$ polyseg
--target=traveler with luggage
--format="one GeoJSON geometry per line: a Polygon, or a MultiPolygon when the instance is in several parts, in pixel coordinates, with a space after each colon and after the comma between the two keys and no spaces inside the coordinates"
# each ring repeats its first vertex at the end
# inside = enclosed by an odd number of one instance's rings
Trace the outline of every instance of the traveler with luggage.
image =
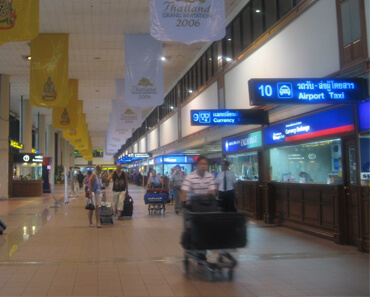
{"type": "Polygon", "coordinates": [[[229,162],[225,160],[221,163],[222,172],[217,175],[215,182],[218,186],[218,190],[220,206],[224,212],[236,212],[235,203],[235,193],[234,189],[236,181],[235,174],[229,170],[229,162]]]}
{"type": "Polygon", "coordinates": [[[101,185],[102,187],[100,176],[102,169],[101,165],[97,165],[95,169],[95,173],[90,176],[89,181],[89,196],[92,200],[95,207],[95,209],[93,210],[89,210],[88,216],[90,225],[90,227],[94,227],[95,226],[92,221],[93,213],[95,211],[96,226],[97,228],[101,228],[100,219],[100,212],[99,208],[101,203],[101,185]]]}
{"type": "Polygon", "coordinates": [[[157,175],[155,170],[152,170],[148,181],[148,188],[162,188],[163,186],[163,181],[160,175],[157,175]]]}
{"type": "Polygon", "coordinates": [[[125,197],[128,196],[128,184],[127,175],[123,172],[121,167],[121,163],[117,162],[116,165],[116,170],[114,171],[108,176],[107,180],[113,180],[113,209],[114,213],[118,216],[118,220],[124,220],[122,213],[123,210],[125,197]]]}
{"type": "Polygon", "coordinates": [[[181,207],[180,203],[181,197],[181,187],[185,177],[185,174],[181,169],[180,165],[176,165],[174,168],[175,170],[171,177],[170,182],[170,189],[173,189],[175,200],[175,210],[176,214],[178,214],[181,207]]]}

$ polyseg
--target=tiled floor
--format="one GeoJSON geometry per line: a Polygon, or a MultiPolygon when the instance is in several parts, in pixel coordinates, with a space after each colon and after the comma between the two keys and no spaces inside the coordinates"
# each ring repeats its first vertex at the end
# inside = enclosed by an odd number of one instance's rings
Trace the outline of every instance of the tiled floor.
{"type": "MultiPolygon", "coordinates": [[[[0,238],[0,296],[156,296],[160,297],[171,296],[249,296],[369,296],[369,255],[360,253],[353,247],[337,245],[329,241],[283,228],[250,221],[248,225],[248,246],[235,252],[234,256],[238,259],[238,266],[234,269],[234,281],[227,281],[226,274],[216,274],[214,282],[209,281],[206,267],[191,263],[189,276],[184,275],[182,266],[183,250],[179,243],[183,223],[181,215],[175,215],[172,204],[167,206],[167,212],[165,216],[154,215],[150,217],[143,201],[144,189],[131,185],[130,192],[135,201],[133,218],[122,221],[116,221],[114,225],[105,226],[101,229],[89,227],[83,194],[58,208],[53,208],[54,202],[50,194],[35,198],[12,199],[8,201],[0,201],[0,217],[8,224],[8,228],[0,238]]],[[[57,187],[55,196],[63,201],[64,187],[57,187]]],[[[111,200],[112,194],[108,190],[107,197],[111,200]]]]}

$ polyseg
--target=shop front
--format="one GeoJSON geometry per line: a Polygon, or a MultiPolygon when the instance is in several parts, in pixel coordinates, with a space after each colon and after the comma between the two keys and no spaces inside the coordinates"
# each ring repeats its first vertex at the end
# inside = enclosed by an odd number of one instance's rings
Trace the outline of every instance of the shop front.
{"type": "Polygon", "coordinates": [[[357,153],[355,125],[355,109],[353,105],[339,107],[290,120],[263,128],[265,171],[270,176],[264,185],[264,220],[268,223],[276,223],[331,239],[338,243],[347,244],[355,244],[350,237],[358,237],[358,213],[360,206],[358,202],[358,189],[357,153]]]}
{"type": "Polygon", "coordinates": [[[43,170],[42,166],[43,164],[43,156],[39,154],[17,153],[10,153],[9,162],[9,197],[24,197],[41,196],[43,193],[43,178],[42,180],[43,170]]]}
{"type": "Polygon", "coordinates": [[[263,203],[262,189],[260,177],[262,176],[261,172],[262,166],[259,164],[262,164],[262,135],[261,131],[257,131],[236,136],[223,140],[223,152],[227,160],[230,164],[230,169],[236,176],[237,180],[235,192],[236,192],[236,206],[237,210],[246,213],[256,219],[263,219],[263,203]]]}

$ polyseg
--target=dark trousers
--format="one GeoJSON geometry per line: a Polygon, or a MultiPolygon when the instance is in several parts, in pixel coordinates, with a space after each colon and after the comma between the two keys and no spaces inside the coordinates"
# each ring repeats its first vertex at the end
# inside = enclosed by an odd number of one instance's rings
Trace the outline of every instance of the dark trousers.
{"type": "Polygon", "coordinates": [[[236,212],[235,204],[235,194],[234,190],[230,190],[232,191],[219,191],[219,194],[220,206],[224,212],[236,212]]]}

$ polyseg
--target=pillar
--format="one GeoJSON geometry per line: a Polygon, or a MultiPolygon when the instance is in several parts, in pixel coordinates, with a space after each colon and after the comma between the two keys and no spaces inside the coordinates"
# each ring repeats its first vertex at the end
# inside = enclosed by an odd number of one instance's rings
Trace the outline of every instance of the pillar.
{"type": "Polygon", "coordinates": [[[0,199],[8,199],[9,195],[9,174],[12,169],[13,168],[9,168],[9,115],[10,97],[9,76],[2,74],[0,76],[0,199]]]}
{"type": "Polygon", "coordinates": [[[42,155],[47,156],[45,155],[46,151],[45,147],[46,145],[46,116],[44,115],[39,115],[38,128],[38,149],[42,155]]]}
{"type": "Polygon", "coordinates": [[[23,149],[22,151],[26,153],[31,153],[32,151],[32,107],[29,102],[29,100],[27,100],[23,99],[21,103],[23,107],[23,111],[21,119],[21,124],[22,134],[21,132],[22,137],[23,149]]]}
{"type": "Polygon", "coordinates": [[[49,124],[47,126],[46,148],[46,156],[51,157],[52,157],[51,168],[48,173],[52,176],[49,176],[49,180],[52,185],[52,189],[54,185],[54,181],[55,161],[55,144],[54,129],[53,129],[51,124],[49,124]]]}

